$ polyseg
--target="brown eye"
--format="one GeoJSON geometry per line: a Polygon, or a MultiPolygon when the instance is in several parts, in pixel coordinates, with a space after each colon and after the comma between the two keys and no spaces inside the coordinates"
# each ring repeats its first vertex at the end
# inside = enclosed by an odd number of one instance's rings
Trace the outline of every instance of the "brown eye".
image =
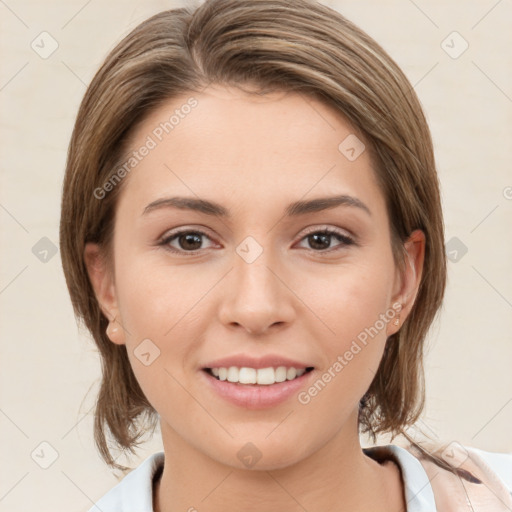
{"type": "Polygon", "coordinates": [[[168,247],[173,252],[179,253],[190,252],[194,252],[202,249],[203,237],[210,239],[206,233],[200,231],[186,230],[181,230],[164,237],[159,245],[168,247]]]}
{"type": "Polygon", "coordinates": [[[331,245],[333,238],[341,242],[335,247],[343,247],[354,244],[353,239],[342,233],[335,230],[327,229],[309,232],[302,240],[307,240],[308,242],[309,248],[313,249],[315,252],[331,250],[336,250],[336,248],[332,248],[331,245]]]}

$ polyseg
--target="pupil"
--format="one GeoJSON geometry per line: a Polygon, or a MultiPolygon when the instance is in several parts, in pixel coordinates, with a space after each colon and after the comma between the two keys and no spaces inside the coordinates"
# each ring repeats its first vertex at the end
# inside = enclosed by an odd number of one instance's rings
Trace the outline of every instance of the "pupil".
{"type": "Polygon", "coordinates": [[[182,247],[185,249],[190,249],[194,250],[200,248],[198,247],[190,247],[189,243],[194,244],[194,241],[197,245],[201,246],[201,236],[197,234],[185,234],[187,235],[182,235],[180,238],[180,242],[184,240],[185,240],[185,244],[181,243],[182,247]]]}
{"type": "Polygon", "coordinates": [[[313,234],[315,235],[310,235],[310,238],[314,240],[314,244],[309,244],[314,248],[324,249],[329,247],[329,240],[331,235],[325,234],[313,234]],[[315,247],[316,244],[318,239],[320,239],[324,242],[322,244],[321,242],[317,245],[320,245],[315,247]]]}

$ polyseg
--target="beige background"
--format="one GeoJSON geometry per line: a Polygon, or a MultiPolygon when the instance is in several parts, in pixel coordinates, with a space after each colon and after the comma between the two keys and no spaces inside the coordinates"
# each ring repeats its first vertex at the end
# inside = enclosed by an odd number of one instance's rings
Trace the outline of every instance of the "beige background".
{"type": "MultiPolygon", "coordinates": [[[[0,511],[85,511],[117,481],[95,451],[92,439],[92,408],[99,375],[98,357],[88,335],[76,328],[58,254],[40,252],[49,244],[58,245],[60,193],[67,146],[80,99],[104,56],[130,29],[154,12],[180,5],[176,2],[72,0],[48,1],[1,0],[0,5],[2,64],[0,72],[1,131],[0,192],[1,259],[0,280],[1,369],[0,404],[0,511]],[[55,52],[44,60],[30,45],[45,30],[59,43],[55,52]]],[[[447,242],[455,236],[467,247],[467,253],[449,265],[449,281],[443,313],[432,331],[426,367],[428,404],[421,426],[430,436],[494,451],[512,451],[512,170],[511,126],[512,122],[512,5],[511,1],[481,0],[473,2],[412,0],[323,2],[339,10],[375,38],[405,70],[424,106],[433,134],[442,187],[447,242]],[[470,46],[457,58],[453,58],[465,42],[451,32],[457,31],[470,46]]],[[[134,464],[161,447],[158,438],[144,447],[134,464]]],[[[51,49],[49,36],[45,36],[45,50],[51,49]]]]}

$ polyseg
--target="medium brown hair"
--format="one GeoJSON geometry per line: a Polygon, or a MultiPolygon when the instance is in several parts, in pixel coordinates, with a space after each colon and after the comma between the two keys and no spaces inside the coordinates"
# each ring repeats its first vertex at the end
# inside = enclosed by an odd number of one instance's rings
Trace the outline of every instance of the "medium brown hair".
{"type": "Polygon", "coordinates": [[[444,233],[439,187],[430,133],[419,100],[405,75],[378,43],[336,11],[310,0],[207,0],[200,6],[163,11],[138,25],[111,52],[91,82],[80,106],[70,143],[63,187],[60,235],[62,263],[75,314],[91,332],[102,360],[102,380],[95,413],[95,441],[103,458],[110,466],[120,468],[111,455],[108,433],[118,448],[132,450],[148,425],[155,425],[157,415],[137,383],[124,346],[111,343],[105,332],[109,321],[102,312],[90,282],[84,260],[85,243],[96,242],[110,254],[117,199],[124,186],[122,181],[100,200],[94,192],[111,178],[121,162],[135,127],[162,103],[178,95],[201,90],[211,83],[243,88],[256,86],[260,94],[274,90],[293,91],[320,100],[344,116],[362,137],[372,159],[373,168],[386,201],[394,260],[400,269],[404,269],[404,242],[415,229],[421,229],[426,235],[424,266],[415,304],[400,330],[389,338],[377,373],[361,403],[359,421],[361,430],[374,435],[387,432],[396,435],[418,419],[424,404],[423,367],[423,343],[443,299],[446,277],[444,233]]]}

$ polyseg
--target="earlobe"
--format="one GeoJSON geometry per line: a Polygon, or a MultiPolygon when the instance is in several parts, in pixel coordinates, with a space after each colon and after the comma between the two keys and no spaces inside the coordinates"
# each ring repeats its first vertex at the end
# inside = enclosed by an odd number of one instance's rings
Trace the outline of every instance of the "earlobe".
{"type": "Polygon", "coordinates": [[[121,326],[117,322],[115,317],[112,321],[110,321],[107,327],[106,332],[107,335],[112,342],[118,344],[124,344],[124,339],[121,330],[121,326]]]}
{"type": "Polygon", "coordinates": [[[119,314],[113,276],[105,259],[105,256],[100,246],[94,243],[87,243],[84,250],[84,260],[92,287],[102,312],[109,321],[109,324],[106,331],[107,336],[115,343],[120,344],[124,344],[123,333],[117,318],[119,314]]]}

